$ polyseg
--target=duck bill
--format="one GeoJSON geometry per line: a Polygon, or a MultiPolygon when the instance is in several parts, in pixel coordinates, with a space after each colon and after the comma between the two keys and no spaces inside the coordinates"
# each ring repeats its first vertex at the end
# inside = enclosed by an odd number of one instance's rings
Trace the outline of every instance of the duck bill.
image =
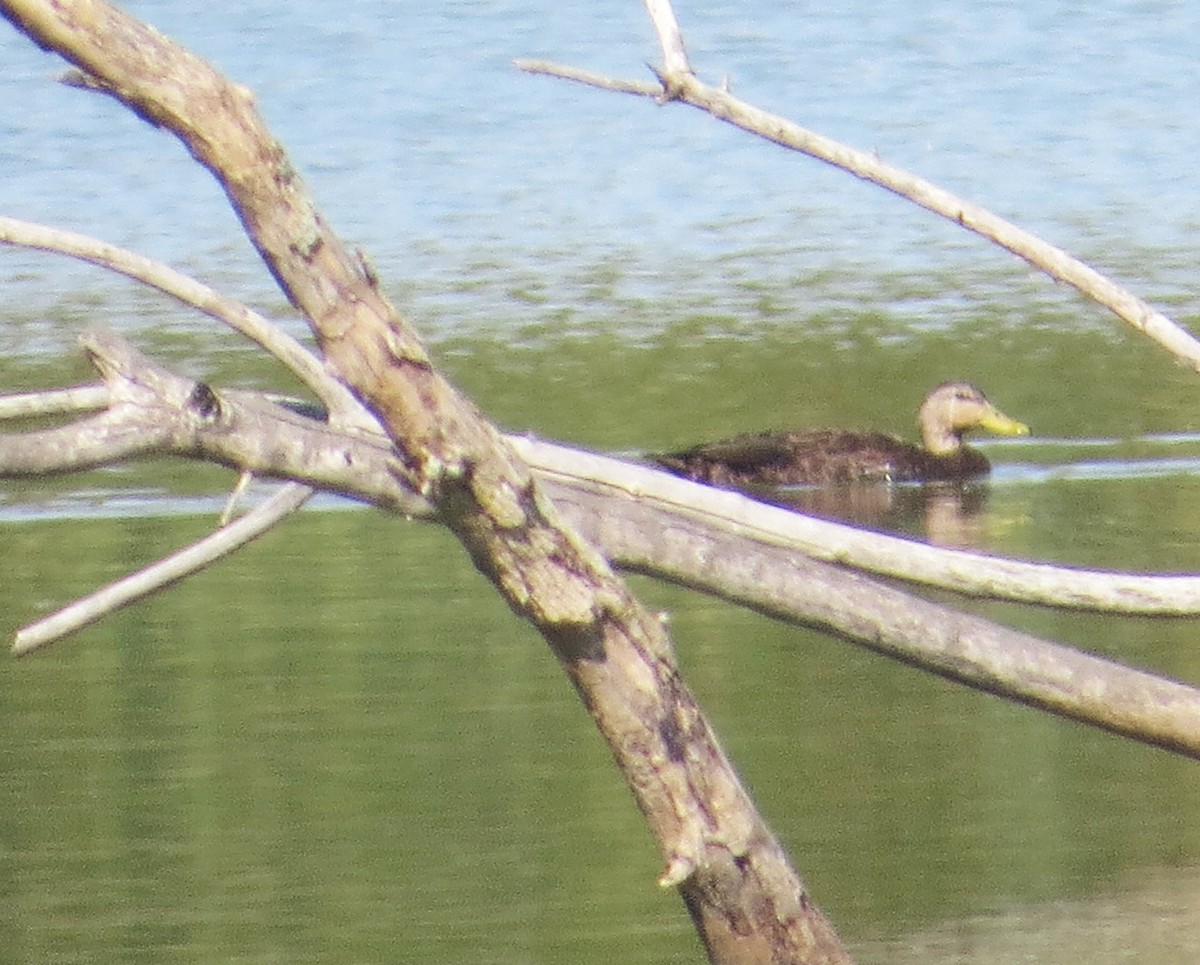
{"type": "Polygon", "coordinates": [[[996,435],[1011,436],[1028,435],[1030,431],[1028,426],[1010,418],[995,408],[991,408],[980,421],[980,427],[996,435]]]}

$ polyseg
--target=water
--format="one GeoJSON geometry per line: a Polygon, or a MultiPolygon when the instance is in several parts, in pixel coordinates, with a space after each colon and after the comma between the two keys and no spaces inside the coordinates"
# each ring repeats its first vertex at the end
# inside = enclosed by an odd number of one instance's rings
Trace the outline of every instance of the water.
{"type": "MultiPolygon", "coordinates": [[[[353,3],[244,4],[224,11],[170,1],[129,6],[250,86],[337,230],[369,251],[388,290],[428,338],[440,363],[500,424],[602,449],[633,453],[762,426],[845,422],[906,434],[925,388],[947,377],[971,377],[1035,437],[987,449],[998,469],[955,538],[1004,555],[1143,570],[1200,570],[1194,378],[1098,310],[1010,258],[887,195],[698,115],[516,73],[512,58],[541,55],[625,76],[642,76],[656,49],[640,6],[353,3]]],[[[605,752],[541,642],[509,614],[443,533],[324,503],[223,565],[30,661],[0,661],[0,888],[4,961],[696,961],[698,950],[678,901],[653,887],[658,859],[605,752]]],[[[762,808],[825,908],[865,962],[1191,961],[1199,939],[1195,765],[950,686],[827,639],[642,579],[645,601],[670,611],[685,671],[762,808]]],[[[1186,4],[974,3],[726,5],[679,10],[696,68],[748,99],[911,168],[1080,254],[1186,322],[1195,319],[1196,113],[1198,12],[1186,4]]],[[[262,270],[215,185],[174,142],[104,99],[50,83],[58,63],[0,27],[0,212],[99,235],[168,260],[302,329],[262,270]]],[[[0,591],[8,631],[200,535],[231,481],[224,471],[167,463],[0,487],[0,591]]],[[[72,339],[86,324],[115,324],[163,362],[222,383],[290,389],[278,371],[207,321],[92,270],[31,253],[0,251],[0,382],[6,391],[85,380],[72,339]]],[[[1193,621],[1093,619],[994,604],[971,607],[1026,629],[1189,680],[1200,680],[1193,621]]],[[[936,538],[928,516],[901,527],[936,538]]]]}
{"type": "MultiPolygon", "coordinates": [[[[197,5],[159,2],[133,8],[255,89],[263,109],[341,234],[369,250],[382,276],[431,339],[492,324],[507,334],[615,327],[641,335],[697,313],[759,327],[756,305],[788,319],[881,308],[908,326],[971,321],[984,309],[1024,316],[1041,307],[1107,325],[1107,320],[1005,255],[872,188],[681,108],[668,108],[515,72],[514,56],[547,56],[622,75],[644,76],[656,50],[640,8],[544,8],[493,3],[422,5],[355,1],[330,21],[320,4],[246,5],[217,17],[197,5]]],[[[1187,176],[1197,148],[1191,92],[1197,87],[1195,11],[1182,4],[1146,12],[1141,4],[992,4],[917,4],[886,14],[849,5],[821,14],[798,4],[726,4],[717,11],[682,11],[693,60],[713,80],[728,74],[734,91],[813,127],[879,153],[1030,227],[1186,316],[1195,314],[1190,274],[1198,205],[1187,176]]],[[[279,302],[211,179],[170,139],[103,99],[47,83],[59,65],[8,30],[0,35],[5,62],[1,206],[6,212],[98,234],[168,259],[268,307],[279,302]]],[[[45,291],[45,273],[64,269],[43,257],[5,256],[23,278],[20,317],[71,307],[67,293],[45,291]]],[[[6,354],[40,349],[39,331],[18,329],[6,335],[6,354]]]]}

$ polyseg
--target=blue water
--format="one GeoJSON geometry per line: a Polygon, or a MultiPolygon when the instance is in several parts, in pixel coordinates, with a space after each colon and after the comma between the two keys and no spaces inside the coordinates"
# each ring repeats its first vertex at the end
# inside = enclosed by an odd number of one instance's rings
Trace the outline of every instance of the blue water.
{"type": "MultiPolygon", "coordinates": [[[[514,57],[546,57],[623,76],[644,77],[658,50],[640,4],[402,3],[354,0],[342,4],[253,2],[221,8],[182,2],[134,3],[129,7],[248,85],[340,234],[370,252],[388,288],[430,338],[493,327],[511,337],[535,325],[644,327],[693,312],[742,314],[763,292],[812,312],[886,303],[915,327],[953,322],[1023,292],[1029,306],[1054,305],[1086,324],[1110,324],[1107,318],[1007,255],[878,190],[728,128],[686,107],[666,107],[517,72],[514,57]]],[[[1199,311],[1191,286],[1200,198],[1191,183],[1200,141],[1195,92],[1200,86],[1200,10],[1189,4],[978,2],[720,4],[679,10],[695,67],[705,78],[816,130],[873,151],[1040,233],[1185,318],[1199,311]]],[[[45,82],[61,65],[0,24],[0,212],[91,233],[157,255],[268,308],[281,303],[214,184],[170,137],[143,124],[106,98],[45,82]]],[[[0,348],[12,355],[58,349],[61,322],[87,313],[47,257],[2,252],[0,283],[22,322],[0,334],[0,348]]],[[[91,297],[154,323],[154,303],[87,270],[91,297]]]]}

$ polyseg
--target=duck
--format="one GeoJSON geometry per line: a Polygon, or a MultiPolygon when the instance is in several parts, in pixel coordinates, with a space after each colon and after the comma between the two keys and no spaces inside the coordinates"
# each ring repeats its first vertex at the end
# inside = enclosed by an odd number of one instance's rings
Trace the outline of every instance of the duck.
{"type": "Polygon", "coordinates": [[[670,453],[650,455],[650,462],[684,478],[720,487],[752,491],[784,486],[820,486],[863,481],[886,482],[945,482],[966,480],[987,474],[991,468],[986,456],[964,444],[963,435],[978,428],[1002,436],[1027,435],[1029,427],[1005,415],[987,399],[981,390],[969,382],[956,381],[939,384],[928,393],[917,414],[923,444],[913,445],[888,434],[840,429],[807,429],[748,433],[670,453]]]}

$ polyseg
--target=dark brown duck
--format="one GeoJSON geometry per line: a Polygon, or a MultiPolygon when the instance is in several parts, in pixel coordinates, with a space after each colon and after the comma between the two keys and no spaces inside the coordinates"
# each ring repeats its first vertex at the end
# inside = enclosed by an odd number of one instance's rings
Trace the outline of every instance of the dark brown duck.
{"type": "Polygon", "coordinates": [[[1008,436],[1028,434],[1028,427],[1008,417],[991,404],[977,387],[965,382],[951,382],[937,386],[927,396],[918,413],[923,445],[916,446],[885,434],[836,429],[815,429],[751,433],[697,446],[678,452],[651,456],[652,461],[671,472],[693,480],[729,488],[752,489],[785,485],[821,485],[855,481],[928,481],[961,480],[985,474],[991,469],[988,459],[962,442],[965,433],[977,429],[1008,436]]]}

